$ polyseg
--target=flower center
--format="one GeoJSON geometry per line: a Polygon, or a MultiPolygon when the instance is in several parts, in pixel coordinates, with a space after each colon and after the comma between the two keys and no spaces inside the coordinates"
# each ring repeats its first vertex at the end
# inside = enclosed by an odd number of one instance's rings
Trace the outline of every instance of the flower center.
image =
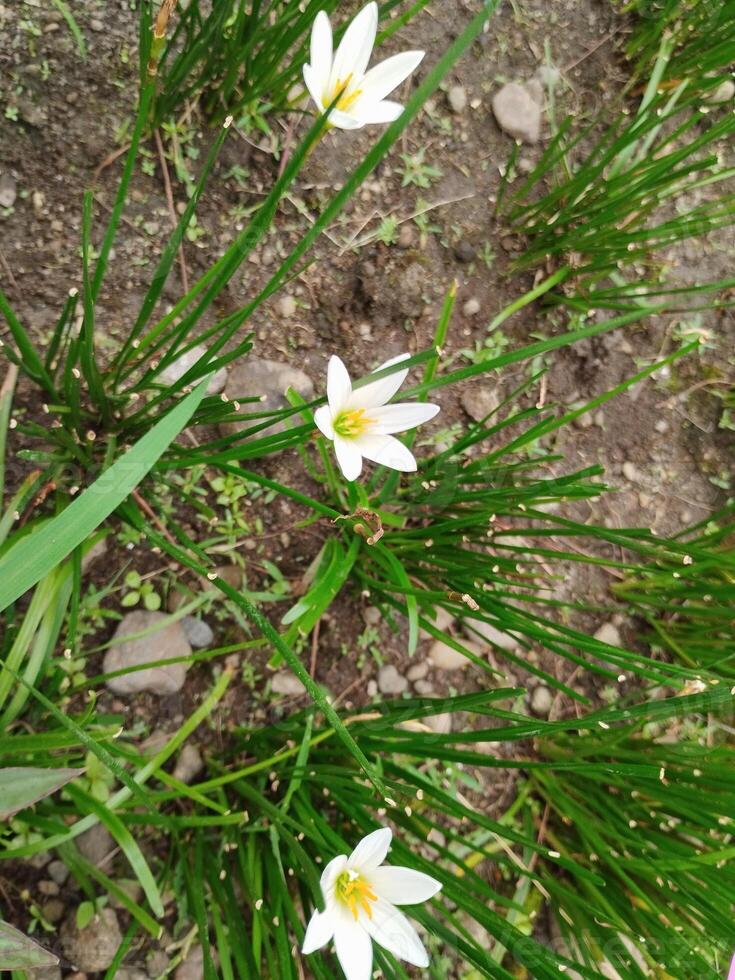
{"type": "Polygon", "coordinates": [[[341,436],[347,438],[354,438],[364,433],[374,420],[370,419],[365,416],[365,409],[361,408],[342,412],[334,419],[333,426],[336,433],[341,436]]]}
{"type": "Polygon", "coordinates": [[[335,98],[339,96],[338,100],[335,104],[334,108],[344,112],[349,111],[362,93],[360,89],[356,89],[352,92],[348,93],[348,89],[352,81],[353,75],[351,72],[344,80],[338,79],[330,94],[324,96],[322,103],[325,110],[329,107],[335,98]]]}
{"type": "Polygon", "coordinates": [[[350,909],[355,920],[358,918],[360,908],[372,919],[371,902],[376,901],[377,897],[369,883],[354,871],[347,870],[338,876],[335,885],[335,896],[350,909]]]}

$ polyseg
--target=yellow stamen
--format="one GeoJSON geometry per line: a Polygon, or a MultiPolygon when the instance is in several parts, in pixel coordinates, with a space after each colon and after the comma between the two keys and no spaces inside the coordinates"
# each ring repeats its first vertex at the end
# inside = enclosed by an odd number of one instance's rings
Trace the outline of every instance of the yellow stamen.
{"type": "Polygon", "coordinates": [[[358,436],[365,432],[375,421],[365,416],[365,409],[361,408],[342,412],[337,416],[333,423],[336,434],[346,438],[353,438],[358,436]]]}
{"type": "Polygon", "coordinates": [[[377,901],[377,896],[368,882],[353,872],[345,871],[337,879],[335,887],[335,896],[349,908],[355,920],[357,921],[360,908],[372,919],[371,902],[377,901]]]}
{"type": "Polygon", "coordinates": [[[345,112],[349,111],[362,93],[360,89],[356,89],[352,92],[348,93],[348,89],[352,81],[352,72],[344,80],[338,79],[333,89],[330,94],[324,96],[322,103],[325,110],[331,105],[335,98],[339,97],[333,108],[345,112]]]}

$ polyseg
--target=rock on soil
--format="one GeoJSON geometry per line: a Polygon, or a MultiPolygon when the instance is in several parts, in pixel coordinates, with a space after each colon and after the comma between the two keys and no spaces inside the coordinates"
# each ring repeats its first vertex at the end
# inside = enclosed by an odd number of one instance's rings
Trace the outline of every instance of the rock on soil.
{"type": "Polygon", "coordinates": [[[297,696],[305,693],[305,688],[302,682],[291,672],[287,670],[283,670],[272,676],[271,683],[271,689],[274,693],[284,695],[297,696]]]}
{"type": "Polygon", "coordinates": [[[454,85],[448,90],[447,97],[448,104],[453,112],[457,114],[461,114],[466,109],[468,100],[466,91],[464,87],[460,85],[454,85]]]}
{"type": "MultiPolygon", "coordinates": [[[[119,624],[113,638],[113,644],[104,656],[103,669],[105,673],[138,666],[163,659],[191,656],[192,650],[180,622],[170,622],[161,627],[167,618],[163,613],[137,610],[125,615],[119,624]],[[149,630],[146,635],[127,640],[128,636],[149,630]]],[[[168,695],[180,691],[184,684],[188,666],[187,662],[177,662],[111,678],[106,681],[106,686],[115,694],[128,695],[146,691],[159,695],[168,695]]]]}
{"type": "Polygon", "coordinates": [[[619,631],[615,625],[609,621],[600,626],[594,634],[594,639],[611,646],[622,647],[622,643],[619,631]]]}
{"type": "Polygon", "coordinates": [[[408,682],[406,678],[400,675],[394,665],[385,665],[380,668],[378,676],[378,687],[381,693],[386,694],[400,694],[407,690],[408,686],[408,682]]]}
{"type": "Polygon", "coordinates": [[[474,386],[463,393],[461,401],[462,406],[469,416],[476,421],[481,421],[499,408],[500,400],[496,392],[487,387],[474,386]]]}
{"type": "Polygon", "coordinates": [[[76,844],[81,854],[92,864],[99,867],[105,863],[105,859],[116,849],[117,845],[109,831],[102,824],[98,823],[80,835],[77,839],[76,844]]]}
{"type": "MultiPolygon", "coordinates": [[[[435,618],[431,619],[428,615],[424,617],[433,623],[437,630],[445,634],[449,632],[455,621],[453,614],[449,612],[442,607],[437,607],[435,618]]],[[[433,639],[432,635],[423,629],[420,629],[420,634],[421,639],[433,639]]]]}
{"type": "Polygon", "coordinates": [[[174,976],[176,980],[202,980],[204,975],[203,960],[203,950],[201,946],[197,945],[191,948],[186,958],[178,967],[174,976]]]}
{"type": "Polygon", "coordinates": [[[15,179],[8,173],[0,175],[0,207],[7,208],[12,207],[15,202],[17,194],[17,185],[15,179]]]}
{"type": "Polygon", "coordinates": [[[61,927],[60,936],[64,955],[75,967],[84,972],[96,972],[108,969],[112,962],[123,938],[118,923],[116,913],[110,908],[103,908],[82,931],[78,929],[76,923],[76,908],[71,912],[61,927]]]}
{"type": "MultiPolygon", "coordinates": [[[[179,380],[207,351],[203,345],[196,345],[190,350],[185,352],[162,371],[160,377],[165,384],[172,384],[179,380]]],[[[212,395],[222,391],[227,381],[227,372],[225,368],[219,368],[214,374],[207,388],[207,394],[212,395]]]]}
{"type": "Polygon", "coordinates": [[[211,628],[205,621],[193,616],[184,616],[180,622],[189,643],[194,648],[205,648],[211,645],[214,640],[214,634],[211,628]]]}
{"type": "MultiPolygon", "coordinates": [[[[314,394],[314,385],[310,378],[302,371],[289,365],[269,360],[249,357],[245,361],[231,368],[227,382],[225,393],[231,401],[261,397],[261,403],[248,403],[241,408],[244,413],[261,413],[273,412],[290,406],[284,394],[290,386],[306,400],[312,399],[314,394]]],[[[223,423],[220,427],[223,434],[234,434],[252,426],[254,421],[243,420],[223,423]]],[[[263,432],[270,434],[287,429],[287,423],[280,419],[263,432]]]]}
{"type": "Polygon", "coordinates": [[[204,767],[204,763],[201,755],[196,746],[187,743],[182,749],[177,760],[173,773],[174,778],[185,784],[191,783],[204,767]]]}
{"type": "Polygon", "coordinates": [[[517,83],[506,83],[492,98],[492,107],[498,126],[514,138],[528,144],[534,144],[539,141],[541,129],[541,107],[527,87],[517,83]]]}
{"type": "Polygon", "coordinates": [[[411,682],[424,679],[427,675],[429,671],[429,665],[426,661],[422,661],[413,665],[407,670],[406,675],[407,679],[411,682]]]}
{"type": "MultiPolygon", "coordinates": [[[[446,671],[452,671],[466,667],[470,662],[467,657],[442,641],[438,640],[433,643],[429,653],[429,659],[434,667],[446,671]]],[[[481,657],[481,651],[479,647],[471,641],[465,641],[464,645],[473,653],[481,657]]]]}
{"type": "Polygon", "coordinates": [[[501,649],[511,652],[517,650],[519,646],[517,639],[513,636],[498,629],[494,626],[481,620],[469,618],[463,621],[466,628],[470,628],[473,630],[469,634],[474,640],[477,634],[479,634],[492,645],[501,649]]]}
{"type": "Polygon", "coordinates": [[[551,690],[547,687],[543,685],[538,685],[533,691],[530,697],[530,706],[532,713],[540,717],[548,717],[550,711],[553,703],[553,696],[551,690]]]}
{"type": "Polygon", "coordinates": [[[452,717],[451,713],[443,713],[423,718],[424,723],[437,734],[449,734],[452,730],[452,717]]]}

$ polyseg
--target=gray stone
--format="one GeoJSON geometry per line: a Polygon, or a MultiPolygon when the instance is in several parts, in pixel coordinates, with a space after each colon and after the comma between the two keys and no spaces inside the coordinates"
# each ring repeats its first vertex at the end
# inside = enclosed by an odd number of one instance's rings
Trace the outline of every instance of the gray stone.
{"type": "Polygon", "coordinates": [[[76,838],[76,845],[81,854],[92,864],[99,867],[105,863],[107,858],[117,847],[115,840],[106,828],[99,822],[76,838]]]}
{"type": "MultiPolygon", "coordinates": [[[[112,645],[105,654],[102,671],[108,673],[123,669],[142,666],[151,662],[179,657],[189,657],[192,651],[180,622],[166,622],[167,618],[163,613],[137,610],[125,615],[116,630],[112,645]],[[149,630],[145,635],[130,640],[126,637],[149,630]]],[[[188,664],[182,661],[118,676],[107,680],[106,685],[114,694],[127,695],[147,691],[161,696],[179,692],[184,685],[188,664]]]]}
{"type": "Polygon", "coordinates": [[[282,670],[275,674],[271,680],[271,690],[277,694],[293,696],[302,695],[305,691],[305,687],[299,678],[291,672],[287,670],[282,670]]]}
{"type": "MultiPolygon", "coordinates": [[[[163,370],[160,375],[161,381],[166,384],[172,384],[178,381],[208,350],[203,345],[197,345],[184,353],[163,370]]],[[[207,393],[211,395],[221,392],[224,388],[227,381],[227,372],[225,368],[219,368],[214,374],[207,388],[207,393]]]]}
{"type": "Polygon", "coordinates": [[[640,478],[640,473],[634,463],[630,461],[625,461],[622,466],[622,474],[629,482],[639,482],[640,478]]]}
{"type": "Polygon", "coordinates": [[[365,624],[370,627],[375,626],[381,621],[382,615],[379,609],[374,606],[368,606],[363,609],[362,614],[365,624]]]}
{"type": "Polygon", "coordinates": [[[499,408],[500,400],[496,392],[488,387],[482,387],[475,385],[463,393],[461,399],[462,406],[469,416],[476,421],[481,421],[499,408]]]}
{"type": "Polygon", "coordinates": [[[556,68],[549,65],[540,65],[537,69],[534,76],[543,87],[554,89],[559,83],[561,79],[561,72],[556,68]]]}
{"type": "Polygon", "coordinates": [[[386,694],[400,694],[407,690],[408,686],[408,680],[399,673],[393,664],[388,664],[381,667],[378,674],[378,687],[381,693],[386,694]]]}
{"type": "Polygon", "coordinates": [[[726,78],[715,88],[708,94],[706,101],[713,104],[725,103],[735,98],[735,81],[730,78],[726,78]]]}
{"type": "MultiPolygon", "coordinates": [[[[249,357],[230,370],[225,393],[233,401],[247,398],[260,397],[261,403],[248,403],[242,410],[248,413],[270,413],[289,407],[285,394],[288,387],[292,388],[308,401],[314,396],[314,387],[310,378],[302,371],[289,365],[268,360],[249,357]]],[[[244,420],[224,423],[219,427],[224,434],[234,434],[252,426],[253,421],[244,420]]],[[[278,420],[260,434],[268,435],[287,429],[287,421],[278,420]]],[[[293,420],[287,420],[293,425],[293,420]]]]}
{"type": "Polygon", "coordinates": [[[443,713],[424,718],[423,721],[432,731],[438,734],[446,734],[452,732],[452,717],[451,713],[443,713]]]}
{"type": "Polygon", "coordinates": [[[547,687],[543,685],[538,685],[533,690],[529,700],[531,711],[536,715],[540,717],[548,717],[550,711],[553,703],[553,696],[551,690],[547,687]]]}
{"type": "MultiPolygon", "coordinates": [[[[43,917],[50,923],[55,925],[63,919],[66,908],[66,903],[59,898],[53,897],[47,900],[41,907],[43,917]]],[[[36,976],[34,973],[34,980],[36,976]]]]}
{"type": "Polygon", "coordinates": [[[463,621],[465,626],[473,631],[468,634],[475,640],[478,633],[479,635],[495,647],[512,652],[517,650],[519,646],[518,640],[512,635],[506,632],[500,630],[495,626],[478,619],[469,618],[463,621]]]}
{"type": "Polygon", "coordinates": [[[606,622],[600,626],[594,634],[594,639],[611,646],[621,647],[622,645],[620,634],[616,626],[610,622],[606,622]]]}
{"type": "Polygon", "coordinates": [[[5,208],[9,208],[14,205],[17,195],[17,184],[15,179],[10,173],[5,173],[0,176],[0,207],[5,208]]]}
{"type": "Polygon", "coordinates": [[[541,124],[541,107],[525,86],[515,83],[507,83],[495,94],[492,100],[492,106],[495,117],[499,126],[513,138],[529,144],[536,144],[540,138],[541,124]]]}
{"type": "Polygon", "coordinates": [[[57,859],[51,862],[48,866],[47,870],[51,878],[59,885],[63,885],[66,881],[70,873],[68,868],[63,861],[57,859]]]}
{"type": "Polygon", "coordinates": [[[466,91],[464,87],[460,85],[454,85],[447,91],[447,101],[452,111],[457,114],[461,114],[466,109],[468,100],[466,91]]]}
{"type": "Polygon", "coordinates": [[[427,675],[429,671],[429,665],[426,661],[422,661],[411,666],[406,673],[406,678],[411,682],[424,679],[427,675]]]}
{"type": "Polygon", "coordinates": [[[204,975],[203,958],[203,950],[201,946],[197,945],[191,947],[186,958],[178,967],[174,975],[175,980],[202,980],[204,975]]]}
{"type": "MultiPolygon", "coordinates": [[[[466,667],[470,662],[466,656],[442,641],[438,640],[432,644],[429,653],[429,659],[434,667],[446,671],[453,671],[466,667]]],[[[480,656],[481,652],[479,647],[471,641],[465,641],[464,644],[471,652],[480,656]]]]}
{"type": "Polygon", "coordinates": [[[429,681],[420,679],[414,682],[414,688],[417,694],[424,696],[428,696],[434,694],[434,685],[429,681]]]}
{"type": "Polygon", "coordinates": [[[409,222],[405,222],[400,225],[398,236],[398,247],[404,249],[409,249],[415,244],[416,238],[415,232],[413,227],[409,222]]]}
{"type": "Polygon", "coordinates": [[[297,304],[295,298],[289,295],[284,295],[277,300],[277,307],[278,313],[283,317],[290,317],[294,315],[297,309],[297,304]]]}
{"type": "MultiPolygon", "coordinates": [[[[432,620],[428,614],[425,614],[425,618],[433,623],[437,630],[445,634],[450,632],[455,620],[454,615],[442,607],[437,607],[435,616],[432,620]]],[[[427,631],[422,628],[419,634],[422,639],[433,639],[432,635],[427,631]]]]}
{"type": "Polygon", "coordinates": [[[368,697],[373,698],[378,694],[378,687],[377,683],[374,679],[370,679],[367,684],[366,690],[368,697]]]}
{"type": "Polygon", "coordinates": [[[182,749],[177,760],[173,773],[173,776],[181,782],[187,784],[191,783],[202,770],[205,766],[201,755],[197,747],[193,744],[187,743],[182,749]]]}
{"type": "Polygon", "coordinates": [[[190,645],[195,648],[205,648],[211,645],[214,640],[214,634],[210,626],[203,620],[193,616],[185,616],[180,621],[187,639],[190,645]]]}
{"type": "Polygon", "coordinates": [[[61,980],[62,975],[60,966],[54,965],[35,970],[25,975],[32,977],[32,980],[61,980]]]}
{"type": "Polygon", "coordinates": [[[65,957],[78,969],[85,972],[99,972],[109,968],[122,941],[122,936],[115,911],[107,906],[101,910],[84,929],[78,930],[76,923],[76,908],[72,911],[63,924],[60,933],[61,942],[65,957]]]}
{"type": "Polygon", "coordinates": [[[454,253],[455,257],[459,262],[467,264],[473,261],[476,257],[477,253],[475,248],[469,241],[462,239],[454,247],[454,253]]]}
{"type": "Polygon", "coordinates": [[[156,978],[165,973],[169,966],[170,959],[164,950],[159,948],[154,950],[148,955],[146,963],[146,969],[147,973],[150,978],[156,978]]]}
{"type": "MultiPolygon", "coordinates": [[[[115,882],[118,888],[129,898],[134,902],[139,902],[143,895],[142,887],[136,879],[124,878],[118,878],[115,882]]],[[[122,910],[126,906],[116,897],[111,894],[110,899],[111,907],[122,910]]],[[[115,980],[119,980],[119,975],[116,975],[115,980]]]]}
{"type": "Polygon", "coordinates": [[[465,316],[476,316],[480,311],[481,305],[478,299],[474,297],[470,297],[463,305],[463,312],[465,316]]]}

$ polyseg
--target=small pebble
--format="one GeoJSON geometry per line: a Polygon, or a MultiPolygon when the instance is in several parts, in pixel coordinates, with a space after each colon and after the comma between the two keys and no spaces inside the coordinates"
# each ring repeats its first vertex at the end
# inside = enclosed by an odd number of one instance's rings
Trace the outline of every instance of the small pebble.
{"type": "Polygon", "coordinates": [[[616,626],[612,622],[608,622],[601,625],[594,634],[594,639],[611,646],[621,647],[622,645],[620,634],[616,626]]]}
{"type": "Polygon", "coordinates": [[[378,674],[378,688],[382,694],[400,694],[406,691],[408,687],[408,680],[400,674],[394,665],[390,664],[386,664],[381,667],[378,674]]]}
{"type": "Polygon", "coordinates": [[[285,295],[280,297],[277,303],[277,308],[280,315],[284,317],[290,317],[294,315],[297,309],[297,304],[295,298],[289,295],[285,295]]]}
{"type": "Polygon", "coordinates": [[[553,696],[551,690],[547,687],[543,685],[539,685],[533,689],[530,699],[530,707],[532,712],[539,717],[548,717],[553,701],[553,696]]]}
{"type": "Polygon", "coordinates": [[[735,81],[729,78],[722,81],[719,85],[708,94],[706,101],[713,104],[717,104],[731,101],[735,96],[735,81]]]}
{"type": "Polygon", "coordinates": [[[640,474],[635,464],[629,461],[625,461],[622,466],[622,472],[624,477],[631,482],[638,482],[640,478],[640,474]]]}
{"type": "Polygon", "coordinates": [[[271,689],[274,693],[293,696],[301,695],[305,692],[305,688],[299,678],[289,671],[283,670],[272,676],[271,683],[271,689]]]}
{"type": "Polygon", "coordinates": [[[177,760],[173,773],[174,778],[185,784],[191,783],[204,767],[204,763],[201,754],[195,745],[187,743],[182,749],[177,760]]]}
{"type": "Polygon", "coordinates": [[[427,675],[429,671],[429,666],[426,660],[413,665],[407,670],[406,675],[407,679],[411,682],[414,682],[418,680],[423,680],[427,675]]]}
{"type": "Polygon", "coordinates": [[[463,312],[465,316],[476,316],[480,311],[481,305],[478,299],[474,297],[471,297],[464,303],[463,312]]]}
{"type": "Polygon", "coordinates": [[[466,109],[468,101],[466,91],[464,87],[460,85],[454,85],[448,90],[447,97],[448,104],[453,112],[460,115],[466,109]]]}
{"type": "Polygon", "coordinates": [[[429,680],[417,680],[414,684],[414,688],[417,693],[423,696],[428,696],[434,694],[434,686],[429,680]]]}
{"type": "Polygon", "coordinates": [[[411,248],[415,243],[416,237],[414,228],[412,224],[408,222],[404,222],[399,228],[397,245],[403,249],[411,248]]]}
{"type": "Polygon", "coordinates": [[[367,691],[368,697],[372,698],[376,696],[378,692],[378,687],[377,683],[374,679],[370,679],[367,684],[367,691]]]}
{"type": "Polygon", "coordinates": [[[477,257],[476,249],[466,240],[462,238],[454,247],[454,255],[457,260],[462,263],[467,264],[473,261],[477,257]]]}
{"type": "Polygon", "coordinates": [[[181,621],[182,627],[191,646],[195,648],[205,648],[211,645],[214,640],[214,634],[210,626],[203,620],[193,616],[184,616],[181,621]]]}
{"type": "Polygon", "coordinates": [[[437,734],[449,734],[452,730],[452,717],[451,713],[443,713],[424,718],[423,722],[437,734]]]}

